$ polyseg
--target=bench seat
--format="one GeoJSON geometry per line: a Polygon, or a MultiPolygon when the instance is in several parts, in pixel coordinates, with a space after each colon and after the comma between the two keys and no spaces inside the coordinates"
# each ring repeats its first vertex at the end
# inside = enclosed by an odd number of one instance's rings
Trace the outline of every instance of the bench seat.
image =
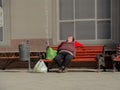
{"type": "MultiPolygon", "coordinates": [[[[72,59],[71,62],[86,62],[84,61],[90,62],[88,61],[92,62],[95,62],[96,60],[96,58],[90,58],[92,57],[88,58],[80,58],[72,59]]],[[[54,60],[51,60],[43,59],[44,62],[54,62],[54,60]]]]}
{"type": "MultiPolygon", "coordinates": [[[[118,46],[117,54],[116,55],[112,55],[113,61],[113,70],[115,73],[116,69],[116,62],[119,62],[120,64],[120,43],[118,46]]],[[[120,66],[119,65],[119,67],[120,67],[120,66]]]]}
{"type": "Polygon", "coordinates": [[[119,56],[115,58],[114,57],[114,61],[120,61],[120,56],[119,56]]]}

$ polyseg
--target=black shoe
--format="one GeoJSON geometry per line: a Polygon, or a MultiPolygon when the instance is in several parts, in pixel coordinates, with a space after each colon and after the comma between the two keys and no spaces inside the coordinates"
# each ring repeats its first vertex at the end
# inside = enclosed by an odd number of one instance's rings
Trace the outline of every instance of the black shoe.
{"type": "Polygon", "coordinates": [[[106,70],[105,66],[101,66],[104,72],[106,72],[106,70]]]}
{"type": "Polygon", "coordinates": [[[61,71],[64,73],[66,73],[68,70],[68,68],[65,68],[61,71]]]}
{"type": "Polygon", "coordinates": [[[116,63],[116,66],[115,66],[118,71],[120,71],[120,67],[119,63],[116,63]]]}
{"type": "Polygon", "coordinates": [[[62,71],[63,71],[61,67],[58,69],[58,73],[62,73],[62,71]]]}
{"type": "Polygon", "coordinates": [[[64,66],[60,67],[62,68],[62,72],[65,73],[68,71],[68,68],[64,66]]]}
{"type": "Polygon", "coordinates": [[[103,71],[106,72],[106,69],[104,67],[103,71]]]}

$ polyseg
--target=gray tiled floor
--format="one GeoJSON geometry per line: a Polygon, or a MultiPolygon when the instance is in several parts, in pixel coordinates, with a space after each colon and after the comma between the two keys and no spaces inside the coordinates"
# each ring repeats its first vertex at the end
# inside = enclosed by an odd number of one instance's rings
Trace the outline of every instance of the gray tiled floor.
{"type": "Polygon", "coordinates": [[[76,70],[78,71],[73,70],[72,72],[62,73],[56,73],[55,71],[47,73],[31,73],[26,70],[12,70],[12,69],[10,70],[0,71],[0,90],[120,90],[120,72],[114,72],[116,73],[110,72],[100,72],[98,73],[91,70],[76,70]]]}

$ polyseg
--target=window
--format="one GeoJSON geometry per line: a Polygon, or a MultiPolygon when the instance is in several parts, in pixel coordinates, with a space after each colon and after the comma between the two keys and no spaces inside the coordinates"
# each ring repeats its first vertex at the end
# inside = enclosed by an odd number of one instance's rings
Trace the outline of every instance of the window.
{"type": "Polygon", "coordinates": [[[58,0],[59,10],[59,18],[58,22],[59,26],[59,40],[64,40],[66,39],[68,35],[72,35],[78,40],[111,40],[111,7],[111,0],[58,0]]]}
{"type": "Polygon", "coordinates": [[[6,46],[7,44],[7,47],[10,43],[10,15],[9,10],[10,12],[9,8],[10,10],[9,3],[10,5],[10,0],[0,0],[0,46],[6,46]]]}

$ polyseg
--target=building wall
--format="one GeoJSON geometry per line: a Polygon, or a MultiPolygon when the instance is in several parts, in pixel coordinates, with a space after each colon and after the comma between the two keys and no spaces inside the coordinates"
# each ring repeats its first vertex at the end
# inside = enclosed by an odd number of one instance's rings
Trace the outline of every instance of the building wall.
{"type": "Polygon", "coordinates": [[[58,38],[57,35],[58,34],[57,31],[57,12],[58,14],[57,9],[57,0],[52,0],[52,20],[53,24],[52,25],[52,29],[53,33],[52,34],[53,44],[55,45],[59,43],[57,39],[58,38]]]}
{"type": "MultiPolygon", "coordinates": [[[[59,43],[57,37],[57,0],[10,0],[10,6],[11,30],[11,39],[19,39],[40,38],[49,38],[53,39],[53,43],[56,44],[58,44],[59,43]],[[47,32],[48,31],[50,32],[47,32]],[[47,35],[48,34],[50,35],[47,35]]],[[[120,1],[118,0],[112,0],[112,35],[113,41],[118,42],[120,42],[120,35],[119,31],[120,27],[120,1]]]]}
{"type": "MultiPolygon", "coordinates": [[[[11,0],[10,4],[11,12],[11,39],[20,39],[29,38],[27,39],[32,38],[45,38],[47,37],[46,33],[47,34],[46,32],[48,29],[50,33],[52,27],[50,26],[52,26],[51,19],[51,0],[11,0]],[[48,17],[48,21],[47,19],[48,17]]],[[[50,37],[52,36],[50,35],[49,35],[50,37]]]]}

